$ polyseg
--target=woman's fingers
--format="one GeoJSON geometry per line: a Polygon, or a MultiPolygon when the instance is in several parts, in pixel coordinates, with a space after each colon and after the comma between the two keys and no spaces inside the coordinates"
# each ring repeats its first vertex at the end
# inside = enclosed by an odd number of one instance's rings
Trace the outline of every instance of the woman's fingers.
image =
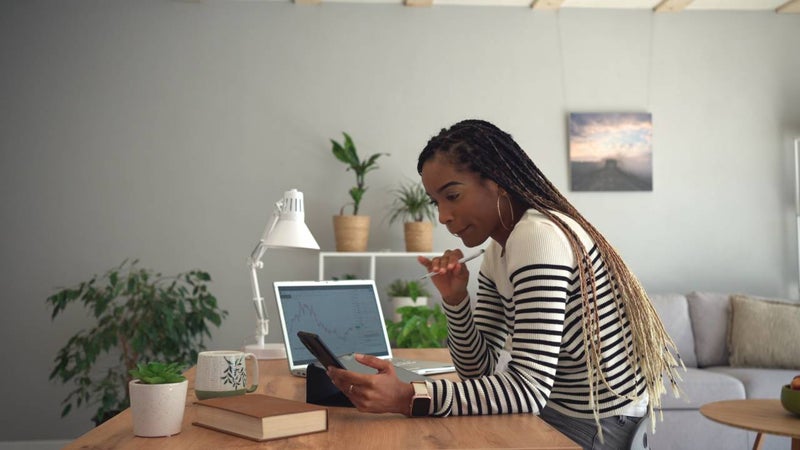
{"type": "Polygon", "coordinates": [[[445,273],[447,270],[451,270],[457,267],[459,259],[463,258],[463,253],[459,248],[454,250],[447,250],[440,256],[429,259],[419,256],[418,261],[427,268],[429,272],[445,273]]]}

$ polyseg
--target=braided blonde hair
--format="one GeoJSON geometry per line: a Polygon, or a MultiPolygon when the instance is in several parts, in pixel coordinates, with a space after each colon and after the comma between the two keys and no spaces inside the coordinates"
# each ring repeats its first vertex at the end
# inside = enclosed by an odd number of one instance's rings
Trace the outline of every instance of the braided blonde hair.
{"type": "MultiPolygon", "coordinates": [[[[627,315],[631,332],[631,341],[625,340],[626,356],[632,368],[638,367],[645,382],[649,398],[648,413],[655,419],[655,410],[661,407],[661,397],[666,391],[662,377],[667,377],[675,395],[679,396],[677,365],[683,365],[675,344],[666,331],[646,292],[615,249],[595,227],[585,219],[544,175],[511,136],[488,122],[477,120],[465,120],[445,129],[429,141],[419,156],[417,170],[421,174],[422,165],[436,154],[445,154],[455,163],[497,183],[519,202],[541,213],[554,222],[567,235],[577,266],[583,303],[582,330],[587,372],[590,385],[590,404],[602,438],[602,429],[599,424],[599,406],[596,400],[603,386],[619,397],[635,399],[637,394],[619,394],[609,385],[601,366],[600,320],[596,306],[598,294],[592,262],[586,249],[576,234],[555,212],[561,213],[575,220],[592,238],[607,266],[618,318],[622,324],[623,315],[627,315]]],[[[655,430],[655,420],[651,421],[651,427],[655,430]]]]}

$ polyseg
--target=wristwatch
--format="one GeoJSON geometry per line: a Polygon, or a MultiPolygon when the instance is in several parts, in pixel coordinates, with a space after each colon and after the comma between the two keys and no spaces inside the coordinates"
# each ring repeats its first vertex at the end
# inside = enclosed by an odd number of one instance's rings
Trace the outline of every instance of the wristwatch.
{"type": "Polygon", "coordinates": [[[414,389],[414,393],[411,401],[410,410],[410,417],[419,417],[428,416],[432,400],[425,381],[414,381],[410,383],[414,389]]]}

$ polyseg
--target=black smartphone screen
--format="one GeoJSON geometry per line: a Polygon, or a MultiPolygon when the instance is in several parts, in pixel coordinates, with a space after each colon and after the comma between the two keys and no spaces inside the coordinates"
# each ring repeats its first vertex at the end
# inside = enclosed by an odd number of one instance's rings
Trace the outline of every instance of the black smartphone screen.
{"type": "Polygon", "coordinates": [[[332,366],[344,369],[344,366],[321,339],[317,334],[298,330],[297,335],[301,341],[305,346],[317,359],[325,368],[332,366]]]}

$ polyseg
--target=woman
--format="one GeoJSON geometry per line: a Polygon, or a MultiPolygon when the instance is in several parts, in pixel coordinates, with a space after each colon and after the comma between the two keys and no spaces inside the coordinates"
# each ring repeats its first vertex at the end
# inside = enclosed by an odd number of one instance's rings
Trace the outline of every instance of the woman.
{"type": "MultiPolygon", "coordinates": [[[[469,271],[458,260],[464,256],[460,250],[448,250],[440,257],[418,260],[429,271],[438,273],[431,279],[440,293],[448,322],[450,352],[462,381],[437,380],[423,385],[432,399],[427,414],[435,416],[533,412],[585,448],[625,448],[639,419],[659,406],[664,389],[661,374],[668,374],[675,389],[675,345],[665,331],[644,290],[611,245],[552,185],[509,134],[484,121],[466,120],[446,129],[430,140],[420,155],[417,168],[427,193],[438,209],[440,222],[467,247],[476,247],[491,239],[481,264],[476,301],[472,309],[467,289],[469,271]],[[505,368],[496,371],[501,349],[507,349],[511,357],[505,368]]],[[[390,363],[359,354],[357,360],[378,370],[378,375],[364,375],[336,369],[328,371],[333,381],[361,411],[411,414],[411,405],[418,395],[410,384],[398,381],[390,363]]]]}

